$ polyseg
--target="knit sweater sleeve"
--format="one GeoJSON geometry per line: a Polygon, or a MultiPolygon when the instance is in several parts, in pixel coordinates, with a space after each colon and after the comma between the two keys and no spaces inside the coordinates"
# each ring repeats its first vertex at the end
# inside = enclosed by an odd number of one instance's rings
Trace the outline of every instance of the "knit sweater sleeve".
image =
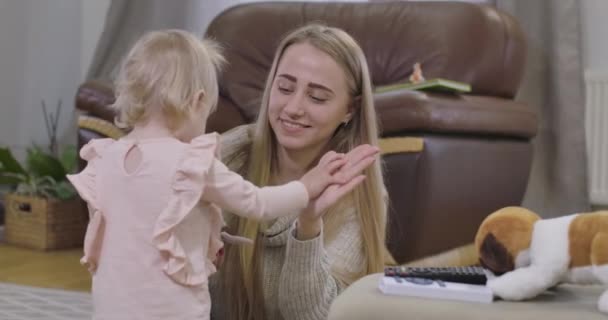
{"type": "Polygon", "coordinates": [[[359,274],[363,270],[365,261],[359,224],[353,212],[347,218],[335,237],[324,245],[323,232],[316,238],[305,241],[300,241],[294,237],[295,224],[290,231],[287,242],[285,262],[281,272],[279,288],[279,304],[283,318],[301,320],[317,320],[326,319],[329,311],[329,307],[338,294],[350,284],[338,279],[335,273],[346,274],[359,274]]]}

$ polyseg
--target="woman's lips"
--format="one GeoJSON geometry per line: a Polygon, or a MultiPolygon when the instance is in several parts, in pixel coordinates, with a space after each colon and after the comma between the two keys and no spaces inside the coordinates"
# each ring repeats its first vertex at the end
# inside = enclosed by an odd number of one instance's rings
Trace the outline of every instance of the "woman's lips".
{"type": "Polygon", "coordinates": [[[278,119],[281,124],[282,129],[288,133],[298,133],[304,130],[305,129],[310,128],[310,126],[296,122],[288,120],[282,119],[278,119]]]}

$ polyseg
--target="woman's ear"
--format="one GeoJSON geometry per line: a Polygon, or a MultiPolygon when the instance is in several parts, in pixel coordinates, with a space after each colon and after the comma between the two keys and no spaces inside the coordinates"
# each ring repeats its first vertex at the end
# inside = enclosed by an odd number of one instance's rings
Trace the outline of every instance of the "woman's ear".
{"type": "Polygon", "coordinates": [[[352,111],[349,111],[345,116],[342,122],[343,124],[347,125],[352,119],[353,114],[352,111]]]}
{"type": "Polygon", "coordinates": [[[348,105],[348,109],[346,114],[342,122],[345,124],[347,124],[352,120],[355,110],[359,109],[360,107],[361,100],[361,96],[357,96],[353,98],[352,102],[348,105]]]}

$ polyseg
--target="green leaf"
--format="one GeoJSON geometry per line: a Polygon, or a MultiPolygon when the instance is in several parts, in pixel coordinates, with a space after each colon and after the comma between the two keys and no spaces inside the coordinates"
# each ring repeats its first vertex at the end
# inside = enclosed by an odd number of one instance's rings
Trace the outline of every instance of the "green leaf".
{"type": "Polygon", "coordinates": [[[60,156],[60,161],[66,173],[73,173],[76,168],[78,157],[78,152],[76,147],[74,146],[67,146],[63,151],[60,156]]]}
{"type": "Polygon", "coordinates": [[[67,181],[63,181],[58,183],[52,188],[52,196],[58,199],[63,200],[67,200],[71,199],[75,197],[77,193],[73,186],[68,182],[67,181]]]}
{"type": "Polygon", "coordinates": [[[53,186],[57,184],[56,180],[50,176],[40,176],[42,177],[37,177],[33,179],[32,178],[32,183],[38,186],[53,186]]]}
{"type": "Polygon", "coordinates": [[[43,177],[47,176],[52,178],[56,181],[62,181],[66,179],[66,172],[61,162],[57,158],[50,155],[36,148],[33,148],[28,151],[27,161],[28,167],[31,172],[31,174],[39,177],[43,177]]]}
{"type": "Polygon", "coordinates": [[[11,152],[8,148],[0,148],[0,161],[2,169],[1,168],[2,172],[7,172],[21,174],[26,174],[25,170],[18,162],[14,157],[11,152]]]}
{"type": "Polygon", "coordinates": [[[5,172],[0,170],[0,185],[8,185],[15,186],[20,183],[28,180],[27,175],[14,173],[9,172],[5,172]]]}

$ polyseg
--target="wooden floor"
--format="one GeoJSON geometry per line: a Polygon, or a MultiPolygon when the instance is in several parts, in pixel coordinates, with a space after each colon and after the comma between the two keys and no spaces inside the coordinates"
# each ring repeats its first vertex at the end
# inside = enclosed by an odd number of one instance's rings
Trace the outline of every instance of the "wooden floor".
{"type": "MultiPolygon", "coordinates": [[[[90,291],[91,281],[88,271],[78,263],[82,254],[82,249],[55,251],[45,252],[21,248],[0,243],[0,282],[12,283],[40,287],[80,291],[90,291]]],[[[452,266],[471,265],[477,263],[478,258],[474,246],[471,244],[433,256],[409,263],[416,266],[452,266]]]]}
{"type": "Polygon", "coordinates": [[[0,243],[0,282],[12,283],[40,287],[82,291],[89,291],[91,283],[89,274],[87,270],[79,264],[79,260],[82,254],[82,249],[44,252],[15,247],[0,243]]]}

